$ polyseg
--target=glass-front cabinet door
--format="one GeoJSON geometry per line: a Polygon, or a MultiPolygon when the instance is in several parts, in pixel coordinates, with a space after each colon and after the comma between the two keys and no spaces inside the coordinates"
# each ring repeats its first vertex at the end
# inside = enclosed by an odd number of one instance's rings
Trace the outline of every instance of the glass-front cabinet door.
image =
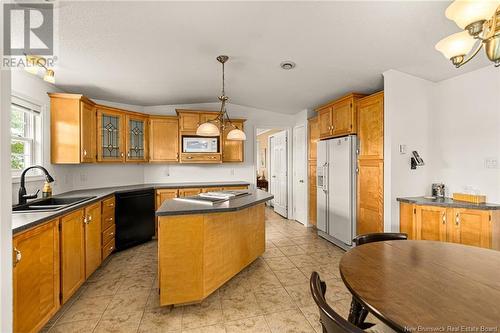
{"type": "Polygon", "coordinates": [[[147,122],[147,118],[136,115],[127,115],[126,118],[127,129],[126,132],[126,161],[131,162],[145,162],[147,159],[146,131],[147,122]]]}
{"type": "Polygon", "coordinates": [[[124,128],[124,114],[116,111],[98,108],[97,112],[98,134],[98,161],[103,162],[123,162],[125,159],[124,134],[123,136],[124,128]]]}

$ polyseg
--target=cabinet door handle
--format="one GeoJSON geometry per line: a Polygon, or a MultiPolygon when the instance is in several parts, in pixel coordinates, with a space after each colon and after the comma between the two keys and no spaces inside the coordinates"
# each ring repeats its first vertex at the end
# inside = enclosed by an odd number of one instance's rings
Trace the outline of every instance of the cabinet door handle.
{"type": "Polygon", "coordinates": [[[120,155],[123,159],[124,156],[124,153],[122,152],[121,151],[120,155]]]}
{"type": "Polygon", "coordinates": [[[130,152],[127,152],[127,157],[130,158],[130,152]]]}
{"type": "Polygon", "coordinates": [[[446,224],[446,213],[444,212],[442,216],[442,220],[443,224],[446,224]]]}
{"type": "Polygon", "coordinates": [[[109,217],[111,218],[106,219],[106,221],[113,221],[113,217],[109,217]]]}
{"type": "Polygon", "coordinates": [[[87,216],[84,216],[83,219],[83,223],[85,224],[89,223],[87,221],[87,216]]]}
{"type": "Polygon", "coordinates": [[[190,156],[185,157],[188,159],[192,159],[194,157],[190,156]]]}
{"type": "Polygon", "coordinates": [[[83,154],[86,158],[87,155],[87,152],[84,148],[83,153],[83,154]]]}
{"type": "Polygon", "coordinates": [[[114,203],[110,203],[109,202],[108,207],[114,207],[114,203]]]}
{"type": "Polygon", "coordinates": [[[113,236],[114,234],[114,232],[110,232],[110,234],[108,235],[113,236]]]}
{"type": "Polygon", "coordinates": [[[87,220],[89,224],[92,220],[92,216],[90,214],[87,219],[87,220]]]}
{"type": "Polygon", "coordinates": [[[456,224],[458,226],[460,222],[460,217],[459,213],[456,213],[455,225],[456,224]]]}
{"type": "Polygon", "coordinates": [[[14,256],[14,267],[20,262],[22,258],[22,254],[21,251],[14,247],[14,249],[13,250],[15,255],[14,256]]]}

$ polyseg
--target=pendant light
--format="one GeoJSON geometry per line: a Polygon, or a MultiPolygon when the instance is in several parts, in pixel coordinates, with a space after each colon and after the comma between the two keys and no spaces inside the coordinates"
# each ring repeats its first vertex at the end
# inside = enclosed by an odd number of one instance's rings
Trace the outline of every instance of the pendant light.
{"type": "Polygon", "coordinates": [[[219,112],[215,118],[207,121],[199,125],[196,132],[196,135],[201,136],[218,136],[227,128],[232,128],[228,133],[226,139],[229,140],[242,141],[246,140],[246,136],[244,132],[236,127],[231,121],[228,115],[226,107],[226,103],[229,98],[225,94],[225,68],[224,64],[228,61],[229,57],[225,55],[221,55],[216,58],[218,62],[222,64],[222,93],[218,98],[221,102],[221,107],[219,112]]]}

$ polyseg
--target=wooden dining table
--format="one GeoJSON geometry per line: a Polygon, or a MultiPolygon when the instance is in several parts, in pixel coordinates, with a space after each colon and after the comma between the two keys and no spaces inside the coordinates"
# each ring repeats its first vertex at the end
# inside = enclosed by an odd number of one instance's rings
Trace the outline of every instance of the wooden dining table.
{"type": "Polygon", "coordinates": [[[343,255],[340,262],[340,274],[346,286],[351,292],[356,300],[367,310],[396,331],[405,332],[500,332],[500,251],[451,243],[430,241],[399,240],[370,243],[355,247],[343,255]]]}

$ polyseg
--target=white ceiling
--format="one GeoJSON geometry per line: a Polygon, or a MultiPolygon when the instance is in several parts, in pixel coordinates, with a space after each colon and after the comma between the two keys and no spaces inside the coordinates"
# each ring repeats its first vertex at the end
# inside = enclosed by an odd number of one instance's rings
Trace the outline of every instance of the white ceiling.
{"type": "Polygon", "coordinates": [[[207,2],[150,2],[138,1],[116,2],[89,1],[64,3],[59,4],[59,46],[56,73],[57,85],[68,92],[83,93],[93,98],[147,106],[152,105],[209,102],[215,101],[220,92],[221,68],[215,57],[222,53],[231,57],[226,66],[226,92],[233,103],[290,114],[319,105],[350,91],[369,93],[383,88],[382,73],[389,69],[395,69],[434,81],[439,81],[489,64],[483,55],[460,70],[456,69],[434,49],[435,42],[459,29],[443,15],[448,2],[437,1],[399,2],[207,2]],[[284,71],[278,66],[282,60],[292,60],[298,64],[294,70],[284,71]]]}

